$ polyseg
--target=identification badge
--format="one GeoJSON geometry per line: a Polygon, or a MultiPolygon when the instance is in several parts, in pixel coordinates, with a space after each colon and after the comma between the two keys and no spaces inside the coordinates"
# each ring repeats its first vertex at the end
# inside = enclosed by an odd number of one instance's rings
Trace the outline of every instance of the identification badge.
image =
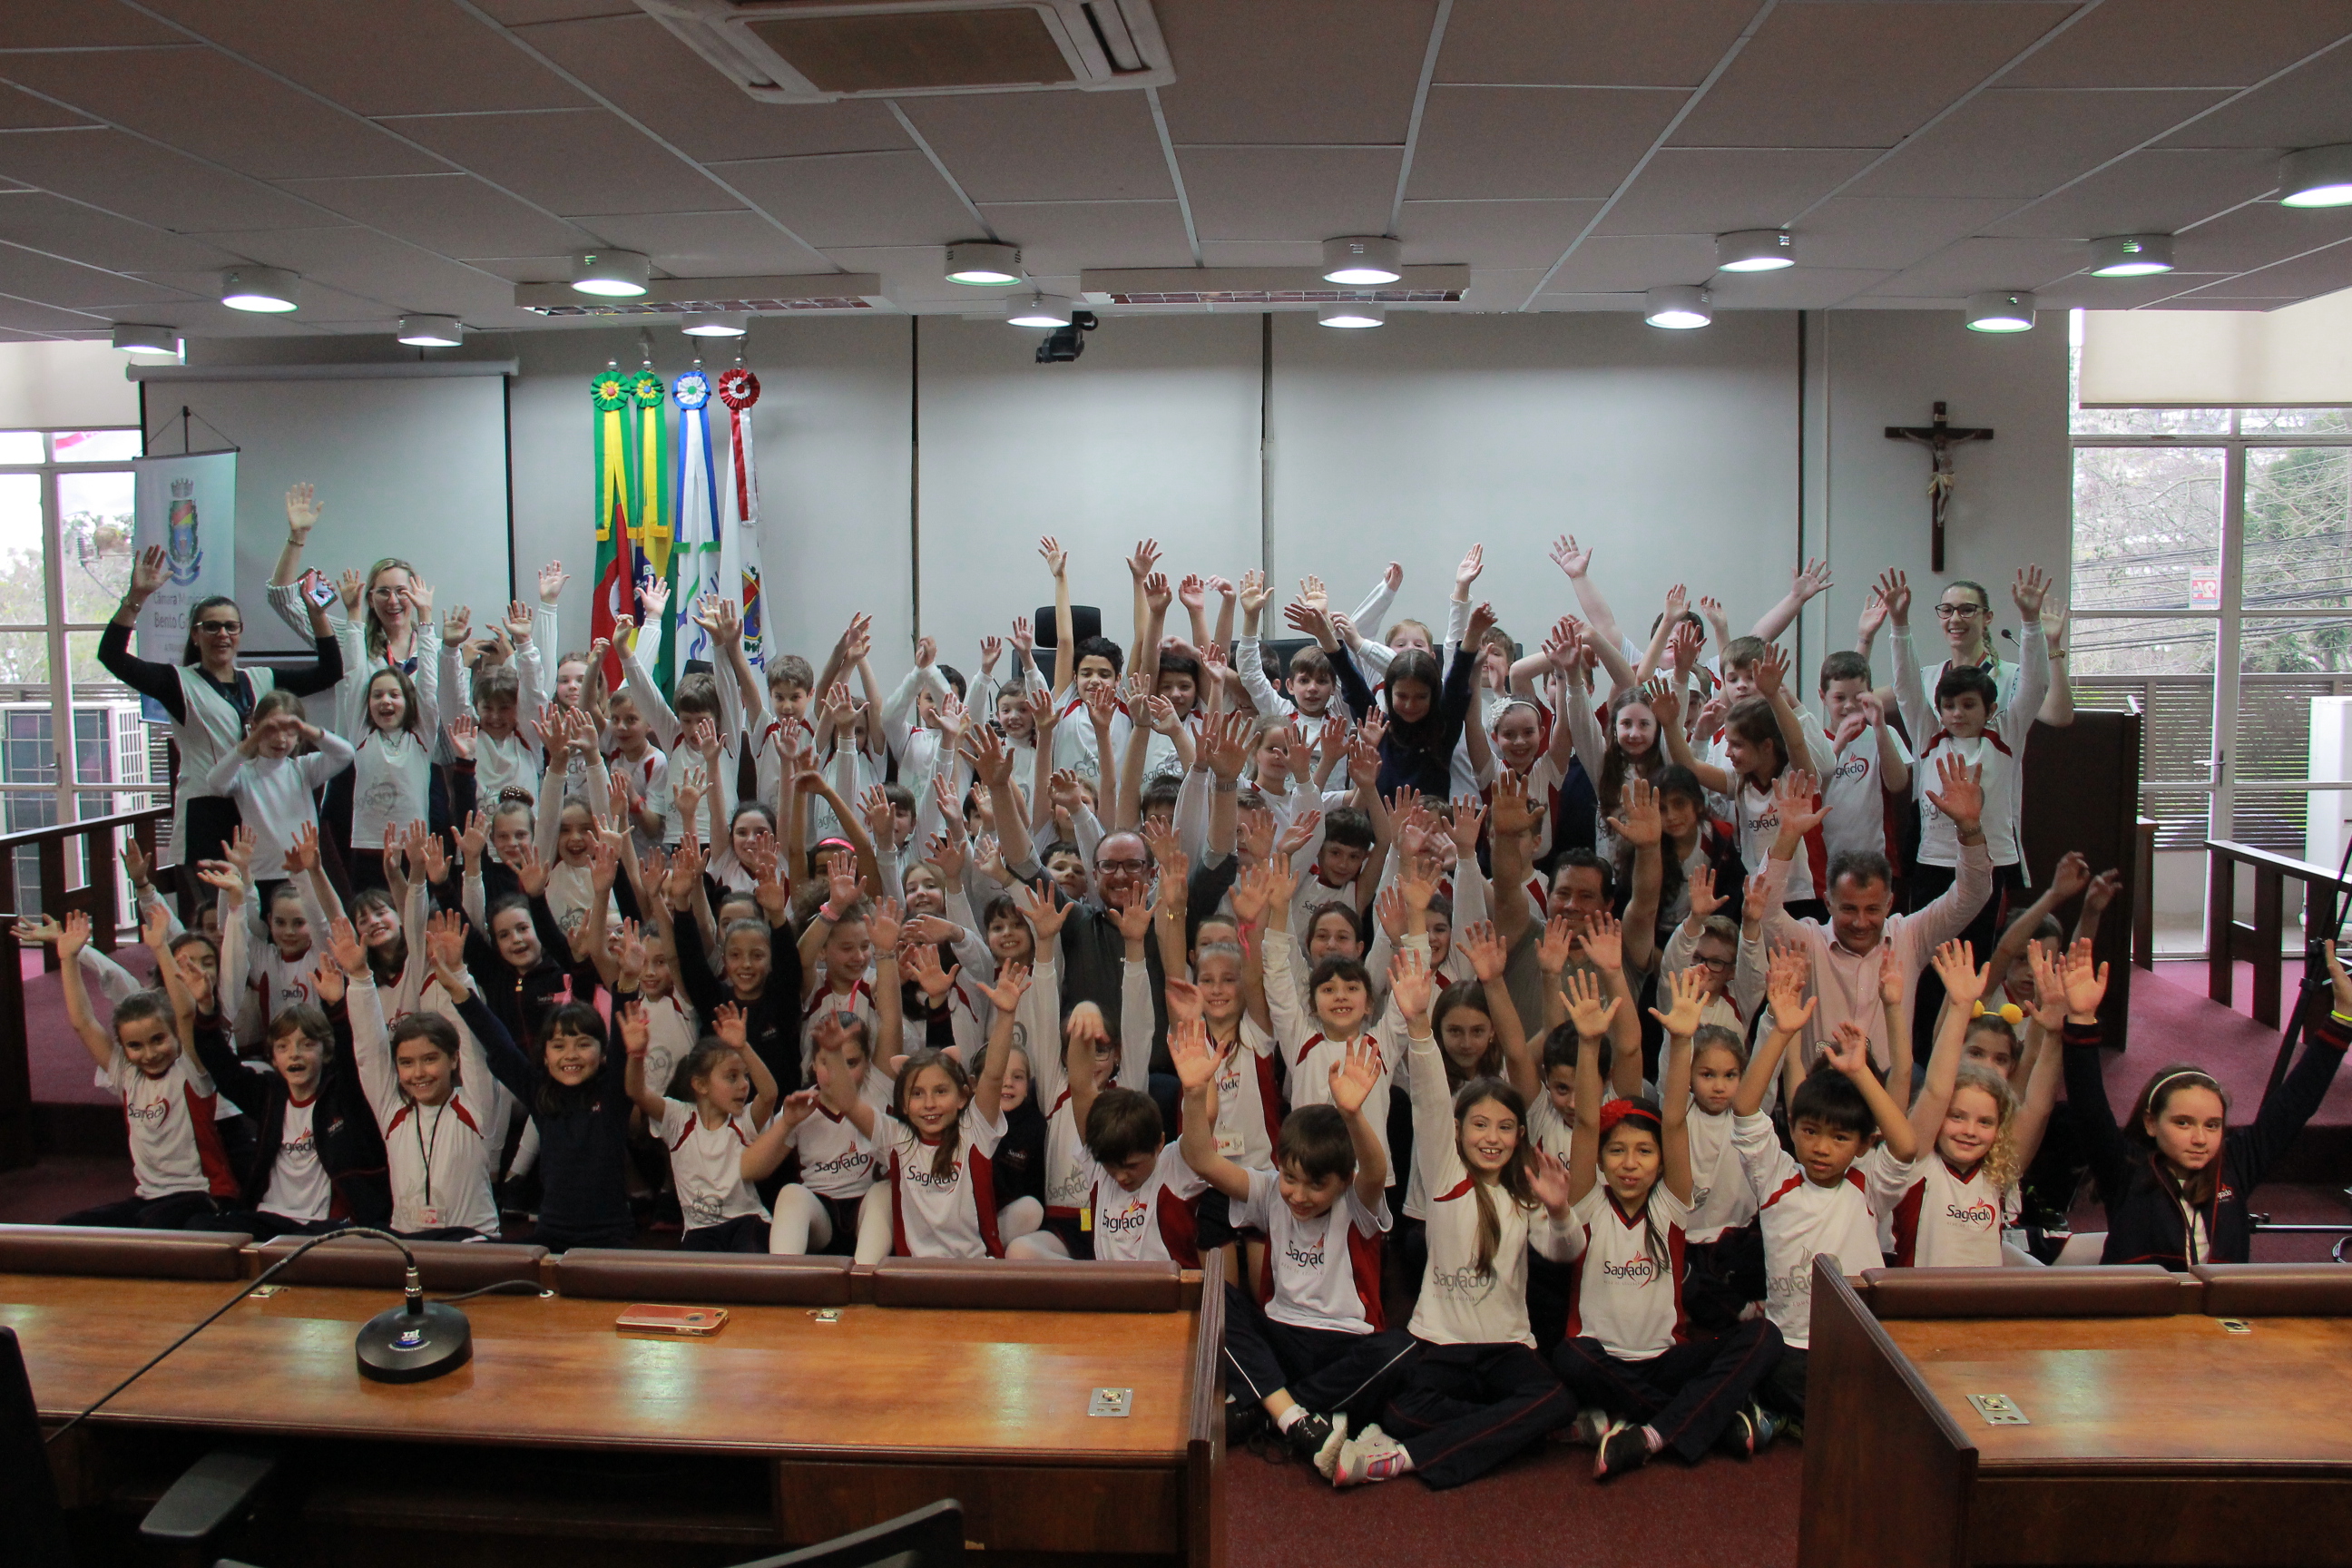
{"type": "Polygon", "coordinates": [[[420,1228],[440,1228],[443,1223],[441,1211],[436,1207],[426,1207],[419,1210],[420,1228]]]}
{"type": "Polygon", "coordinates": [[[1091,1232],[1094,1227],[1093,1223],[1094,1215],[1092,1206],[1088,1205],[1078,1211],[1079,1228],[1083,1232],[1091,1232]]]}

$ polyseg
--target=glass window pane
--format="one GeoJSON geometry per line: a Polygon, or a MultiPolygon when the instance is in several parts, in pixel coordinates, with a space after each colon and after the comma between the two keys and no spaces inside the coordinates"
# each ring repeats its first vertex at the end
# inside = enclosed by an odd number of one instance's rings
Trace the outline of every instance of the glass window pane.
{"type": "Polygon", "coordinates": [[[2322,616],[2248,618],[2242,623],[2241,668],[2248,679],[2258,674],[2293,676],[2352,671],[2352,619],[2322,616]]]}
{"type": "Polygon", "coordinates": [[[2228,435],[2230,428],[2230,412],[2226,409],[2091,408],[2077,407],[2072,413],[2072,431],[2078,435],[2228,435]]]}
{"type": "MultiPolygon", "coordinates": [[[[2306,826],[2313,795],[2303,790],[2239,789],[2233,795],[2231,837],[2236,841],[2297,858],[2305,858],[2307,845],[2306,826]]],[[[2286,919],[2294,921],[2302,900],[2290,890],[2286,919]]]]}
{"type": "Polygon", "coordinates": [[[47,620],[42,532],[41,480],[37,474],[0,474],[0,626],[44,626],[47,620]]]}
{"type": "MultiPolygon", "coordinates": [[[[2247,451],[2243,603],[2247,608],[2299,607],[2352,608],[2352,447],[2256,447],[2247,451]]],[[[2256,668],[2297,668],[2265,664],[2256,668]]]]}
{"type": "Polygon", "coordinates": [[[2156,847],[2160,849],[2199,849],[2208,837],[2210,825],[2210,792],[2167,792],[2144,790],[2140,796],[2140,814],[2157,822],[2156,847]]]}
{"type": "MultiPolygon", "coordinates": [[[[108,695],[126,693],[120,681],[99,663],[97,654],[102,633],[95,631],[75,631],[67,634],[70,672],[77,702],[100,700],[108,695]]],[[[126,700],[135,704],[140,700],[129,695],[126,700]]]]}
{"type": "Polygon", "coordinates": [[[2209,609],[2219,606],[2223,452],[2214,447],[2160,448],[2087,447],[2074,450],[2073,602],[2075,608],[2209,609]]]}
{"type": "Polygon", "coordinates": [[[49,677],[47,633],[38,631],[0,632],[0,686],[47,686],[49,677]]]}
{"type": "Polygon", "coordinates": [[[68,463],[124,460],[142,456],[141,433],[136,429],[122,428],[89,431],[56,433],[52,437],[55,461],[68,463]]]}
{"type": "Polygon", "coordinates": [[[63,472],[58,478],[59,509],[61,513],[65,611],[68,623],[93,623],[110,620],[128,585],[133,556],[133,474],[127,470],[63,472]]]}
{"type": "Polygon", "coordinates": [[[52,744],[50,710],[12,707],[0,713],[0,783],[20,785],[55,784],[56,778],[55,758],[52,744]]]}
{"type": "Polygon", "coordinates": [[[2240,410],[2241,432],[2249,435],[2279,433],[2293,434],[2352,434],[2352,408],[2252,408],[2240,410]]]}
{"type": "Polygon", "coordinates": [[[2086,679],[2122,679],[2125,682],[2156,674],[2203,676],[2208,688],[2216,667],[2217,622],[2187,617],[2077,617],[2072,621],[2069,637],[2072,668],[2078,690],[2086,679]]]}
{"type": "Polygon", "coordinates": [[[0,464],[38,464],[45,461],[41,433],[35,431],[0,431],[0,464]]]}
{"type": "Polygon", "coordinates": [[[2311,776],[2311,727],[2314,699],[2352,695],[2352,674],[2336,677],[2250,671],[2241,676],[2241,696],[2236,725],[2234,777],[2240,780],[2269,779],[2299,780],[2311,776]]]}
{"type": "MultiPolygon", "coordinates": [[[[2214,622],[2149,618],[2123,620],[2079,619],[2073,624],[2073,688],[2078,708],[2138,711],[2144,715],[2142,775],[2146,782],[2206,784],[2210,780],[2217,626],[2214,622]]],[[[2167,808],[2173,816],[2202,816],[2202,795],[2195,802],[2167,808]]]]}

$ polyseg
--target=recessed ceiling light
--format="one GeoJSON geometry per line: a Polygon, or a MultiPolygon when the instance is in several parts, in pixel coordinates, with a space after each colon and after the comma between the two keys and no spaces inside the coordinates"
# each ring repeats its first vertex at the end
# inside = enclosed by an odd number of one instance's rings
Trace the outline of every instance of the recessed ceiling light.
{"type": "Polygon", "coordinates": [[[462,344],[464,329],[460,321],[454,316],[437,315],[411,315],[401,318],[396,340],[404,344],[422,347],[454,347],[462,344]]]}
{"type": "Polygon", "coordinates": [[[111,344],[115,349],[129,352],[146,352],[177,355],[182,352],[177,329],[168,326],[118,322],[112,329],[111,344]]]}
{"type": "Polygon", "coordinates": [[[1790,268],[1795,262],[1792,236],[1785,230],[1758,228],[1718,235],[1716,241],[1718,270],[1735,272],[1755,272],[1790,268]]]}
{"type": "Polygon", "coordinates": [[[1376,300],[1346,300],[1322,304],[1318,307],[1318,321],[1323,326],[1344,329],[1362,329],[1378,327],[1385,323],[1385,306],[1376,300]]]}
{"type": "Polygon", "coordinates": [[[2167,272],[2174,269],[2172,236],[2158,234],[2105,237],[2092,241],[2093,264],[2089,269],[2093,276],[2116,278],[2141,276],[2167,272]]]}
{"type": "Polygon", "coordinates": [[[1070,325],[1076,302],[1066,298],[1045,295],[1038,291],[1026,300],[1011,300],[1006,302],[1004,319],[1010,325],[1035,328],[1059,328],[1070,325]]]}
{"type": "Polygon", "coordinates": [[[999,287],[1016,285],[1022,280],[1022,258],[1019,247],[996,242],[971,241],[950,245],[947,247],[944,276],[948,281],[969,286],[999,287]]]}
{"type": "Polygon", "coordinates": [[[223,272],[219,302],[230,308],[254,312],[280,313],[295,310],[299,279],[296,274],[278,268],[256,266],[241,266],[223,272]]]}
{"type": "Polygon", "coordinates": [[[625,250],[589,250],[576,253],[572,259],[571,287],[577,292],[603,297],[633,298],[646,294],[650,273],[649,258],[643,254],[625,250]]]}
{"type": "Polygon", "coordinates": [[[1356,236],[1328,238],[1323,245],[1323,279],[1349,287],[1368,287],[1397,282],[1402,279],[1401,241],[1389,237],[1356,236]]]}
{"type": "Polygon", "coordinates": [[[2034,324],[2035,297],[2032,292],[1992,290],[1971,295],[1966,303],[1966,324],[1971,331],[1993,333],[2021,332],[2031,330],[2034,324]]]}
{"type": "Polygon", "coordinates": [[[2282,158],[2278,174],[2281,204],[2296,207],[2327,207],[2352,205],[2352,143],[2343,143],[2295,151],[2282,158]]]}
{"type": "Polygon", "coordinates": [[[1701,286],[1664,286],[1649,289],[1645,296],[1645,321],[1653,326],[1671,330],[1688,330],[1705,327],[1711,322],[1711,294],[1701,286]]]}
{"type": "Polygon", "coordinates": [[[685,313],[681,319],[681,330],[685,334],[701,337],[741,337],[748,331],[749,312],[730,311],[695,311],[685,313]]]}

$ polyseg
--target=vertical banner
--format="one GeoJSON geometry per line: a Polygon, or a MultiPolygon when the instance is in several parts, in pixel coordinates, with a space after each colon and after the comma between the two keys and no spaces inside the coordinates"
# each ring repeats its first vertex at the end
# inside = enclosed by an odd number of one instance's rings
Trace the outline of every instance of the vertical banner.
{"type": "MultiPolygon", "coordinates": [[[[235,594],[235,504],[237,454],[230,452],[134,459],[134,552],[160,546],[166,554],[166,581],[148,601],[139,623],[137,651],[142,658],[175,666],[184,662],[191,609],[205,598],[235,594]]],[[[152,699],[143,700],[151,721],[168,723],[170,719],[152,699]]]]}
{"type": "Polygon", "coordinates": [[[718,659],[709,635],[694,619],[694,608],[702,598],[723,591],[717,479],[709,424],[709,381],[700,370],[691,370],[677,377],[671,391],[677,405],[675,577],[670,609],[670,635],[665,642],[665,654],[681,674],[689,659],[715,665],[718,659]]]}
{"type": "MultiPolygon", "coordinates": [[[[639,565],[632,527],[638,467],[635,447],[635,427],[630,415],[630,379],[611,366],[592,379],[596,502],[593,521],[596,578],[592,611],[591,639],[611,640],[618,616],[637,614],[635,592],[639,565]]],[[[607,689],[619,690],[624,681],[618,654],[608,652],[604,660],[607,689]]]]}
{"type": "Polygon", "coordinates": [[[742,620],[744,654],[754,669],[764,669],[764,637],[767,614],[761,580],[758,497],[750,413],[760,397],[760,383],[752,373],[739,364],[721,373],[717,392],[730,412],[729,458],[720,506],[721,580],[736,584],[742,620]]]}

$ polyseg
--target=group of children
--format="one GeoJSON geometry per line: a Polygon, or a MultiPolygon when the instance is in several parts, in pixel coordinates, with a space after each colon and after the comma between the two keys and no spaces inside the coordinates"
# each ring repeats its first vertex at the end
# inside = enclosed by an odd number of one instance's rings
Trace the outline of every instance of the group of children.
{"type": "MultiPolygon", "coordinates": [[[[66,1222],[316,1234],[353,1223],[446,1240],[499,1237],[517,1206],[547,1247],[636,1245],[652,1221],[698,1251],[1224,1261],[1228,1436],[1300,1456],[1341,1488],[1412,1475],[1454,1486],[1550,1437],[1587,1443],[1604,1479],[1672,1453],[1751,1455],[1803,1417],[1812,1266],[2032,1265],[2020,1194],[2064,1081],[2110,1222],[2108,1261],[2243,1259],[2247,1193],[2317,1105],[2352,1035],[2352,983],[2330,956],[2335,1005],[2251,1129],[2230,1132],[2220,1085],[2192,1067],[2158,1074],[2119,1125],[2100,1083],[2095,921],[2118,883],[2070,855],[2032,903],[2016,829],[2023,732],[2064,685],[2041,574],[2018,574],[2021,663],[1990,658],[1985,590],[1956,582],[1937,605],[1953,657],[1923,671],[1900,573],[1881,579],[1854,648],[1822,662],[1819,718],[1799,704],[1778,635],[1829,577],[1811,564],[1748,637],[1677,586],[1641,646],[1621,631],[1573,539],[1553,551],[1580,606],[1526,653],[1473,598],[1482,552],[1456,570],[1443,635],[1391,613],[1403,574],[1391,564],[1351,616],[1309,577],[1281,615],[1303,640],[1273,658],[1264,577],[1166,579],[1150,541],[1132,556],[1134,639],[1122,648],[1072,604],[1065,550],[1041,542],[1055,600],[1050,644],[1019,619],[967,680],[926,639],[886,695],[861,615],[817,668],[793,656],[753,668],[730,605],[691,606],[719,656],[663,693],[649,677],[667,596],[656,584],[607,646],[558,653],[559,565],[482,637],[400,561],[345,575],[340,624],[298,558],[320,507],[303,488],[271,599],[342,662],[332,728],[280,690],[245,694],[243,731],[200,761],[238,822],[182,867],[176,914],[131,854],[156,990],[98,954],[82,916],[19,928],[59,948],[72,1025],[126,1109],[137,1194],[66,1222]],[[1894,623],[1893,688],[1874,688],[1867,641],[1894,623]]],[[[172,687],[231,704],[234,662],[205,647],[172,687]]],[[[119,626],[153,587],[143,562],[119,626]]]]}

